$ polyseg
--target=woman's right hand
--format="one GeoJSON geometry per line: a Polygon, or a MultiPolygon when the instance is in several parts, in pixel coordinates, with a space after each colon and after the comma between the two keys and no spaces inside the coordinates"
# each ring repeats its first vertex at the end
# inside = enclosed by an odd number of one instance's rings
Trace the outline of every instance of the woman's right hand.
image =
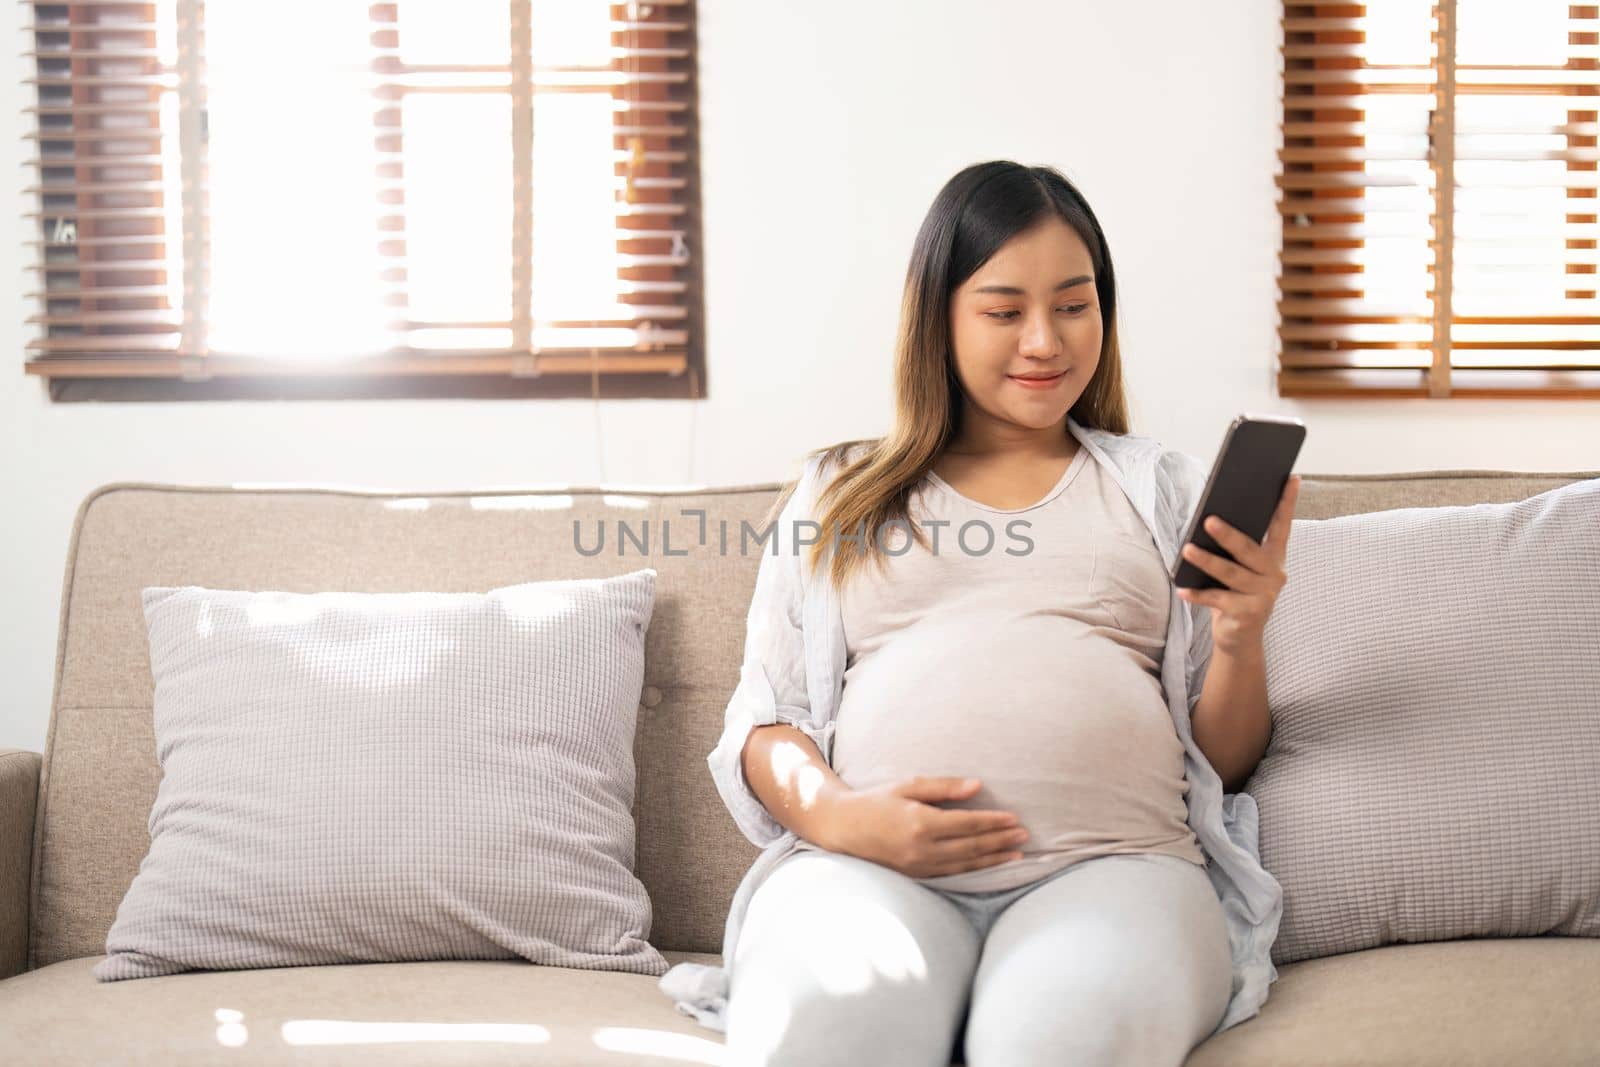
{"type": "Polygon", "coordinates": [[[967,800],[981,787],[980,781],[957,778],[919,776],[849,793],[838,809],[837,850],[880,864],[913,878],[928,878],[980,869],[1023,858],[1019,848],[1028,836],[1013,813],[996,810],[945,809],[934,806],[937,802],[967,800]]]}

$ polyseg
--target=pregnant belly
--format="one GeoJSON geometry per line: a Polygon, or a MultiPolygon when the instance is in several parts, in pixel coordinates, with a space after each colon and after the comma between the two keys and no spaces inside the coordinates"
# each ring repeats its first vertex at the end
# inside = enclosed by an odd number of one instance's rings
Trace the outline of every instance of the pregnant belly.
{"type": "Polygon", "coordinates": [[[892,642],[848,670],[833,742],[832,766],[845,782],[857,790],[922,776],[977,777],[983,785],[973,797],[939,807],[1013,811],[1031,835],[1023,850],[1029,858],[1160,849],[1188,836],[1183,750],[1158,681],[1137,666],[1115,642],[1088,640],[1055,643],[1050,656],[1036,656],[1037,642],[1016,640],[968,657],[903,661],[909,642],[892,642]]]}

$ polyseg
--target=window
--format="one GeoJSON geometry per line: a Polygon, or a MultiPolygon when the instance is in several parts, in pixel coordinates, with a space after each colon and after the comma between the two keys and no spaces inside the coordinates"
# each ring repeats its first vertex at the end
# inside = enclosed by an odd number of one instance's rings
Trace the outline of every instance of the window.
{"type": "Polygon", "coordinates": [[[1597,109],[1600,105],[1600,8],[1550,0],[1376,0],[1369,4],[1284,3],[1284,112],[1279,206],[1282,217],[1280,396],[1600,396],[1600,305],[1597,301],[1597,109]]]}
{"type": "Polygon", "coordinates": [[[26,372],[48,379],[53,399],[383,396],[704,396],[693,0],[611,3],[594,0],[276,0],[272,3],[37,1],[33,4],[38,182],[32,184],[38,311],[26,372]]]}

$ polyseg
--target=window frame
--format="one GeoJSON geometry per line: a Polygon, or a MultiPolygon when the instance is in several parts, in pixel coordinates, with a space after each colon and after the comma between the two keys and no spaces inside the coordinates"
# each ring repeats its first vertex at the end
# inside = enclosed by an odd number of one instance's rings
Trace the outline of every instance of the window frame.
{"type": "MultiPolygon", "coordinates": [[[[612,141],[622,198],[670,205],[671,215],[648,211],[619,218],[617,247],[620,253],[658,253],[671,232],[671,254],[622,268],[623,279],[673,282],[672,294],[633,300],[663,306],[665,328],[636,310],[631,321],[646,335],[634,349],[518,347],[532,338],[532,310],[510,316],[512,347],[477,351],[398,349],[383,353],[310,360],[206,352],[196,321],[205,305],[206,220],[197,193],[204,115],[198,92],[201,0],[176,0],[179,54],[173,67],[163,66],[156,50],[157,3],[146,0],[33,0],[33,73],[26,81],[39,92],[32,135],[39,149],[28,219],[37,237],[31,297],[38,307],[24,373],[43,379],[51,401],[112,400],[333,399],[702,398],[707,395],[699,164],[697,14],[694,0],[609,3],[615,69],[631,82],[604,90],[620,101],[612,141]],[[132,185],[135,169],[146,186],[163,186],[169,161],[158,119],[161,93],[178,92],[178,154],[182,194],[181,232],[174,232],[171,208],[159,187],[117,220],[137,234],[91,243],[108,197],[132,185]],[[112,131],[82,110],[104,95],[108,84],[126,95],[128,85],[147,85],[148,100],[127,106],[151,125],[112,131]],[[94,279],[132,279],[128,289],[168,287],[169,248],[181,242],[182,300],[150,296],[93,300],[107,288],[94,279]],[[107,269],[110,242],[135,243],[144,255],[141,271],[107,269]],[[146,147],[135,164],[123,163],[106,145],[133,141],[158,146],[155,161],[146,147]],[[134,20],[121,31],[97,20],[110,8],[134,20]],[[620,236],[631,228],[652,229],[655,235],[628,240],[620,236]],[[143,329],[173,348],[160,352],[154,340],[138,343],[143,329]],[[126,43],[96,50],[97,33],[126,43]],[[83,317],[96,315],[116,325],[84,327],[83,317]],[[78,190],[63,197],[51,190],[64,184],[78,190]],[[71,285],[49,286],[47,280],[64,275],[71,285]],[[105,338],[92,345],[76,341],[81,336],[105,338]]],[[[532,90],[509,90],[514,115],[529,128],[513,127],[514,193],[505,226],[513,245],[513,298],[531,293],[532,264],[524,250],[532,237],[532,185],[515,179],[532,176],[532,90]]],[[[526,33],[534,6],[527,0],[508,0],[512,33],[510,76],[531,79],[533,66],[526,33]]],[[[374,238],[404,248],[403,201],[384,200],[380,185],[401,176],[396,162],[373,185],[379,212],[403,219],[374,238]]],[[[381,0],[368,8],[374,50],[381,53],[401,5],[381,0]]],[[[401,130],[380,128],[376,115],[385,104],[382,85],[375,99],[374,135],[393,157],[401,130]]]]}
{"type": "MultiPolygon", "coordinates": [[[[1274,381],[1278,396],[1297,399],[1386,397],[1558,399],[1600,396],[1600,345],[1571,340],[1548,341],[1549,350],[1585,354],[1569,366],[1466,367],[1452,360],[1451,325],[1473,320],[1452,316],[1456,132],[1455,103],[1464,93],[1457,84],[1456,0],[1433,0],[1434,50],[1428,160],[1434,178],[1430,228],[1432,313],[1422,317],[1380,314],[1375,308],[1317,309],[1316,298],[1331,293],[1351,294],[1346,303],[1359,304],[1359,290],[1329,282],[1365,243],[1359,236],[1330,234],[1347,224],[1362,225],[1367,219],[1358,209],[1340,214],[1326,206],[1307,215],[1293,208],[1323,198],[1343,200],[1338,194],[1358,181],[1364,144],[1364,112],[1354,108],[1308,106],[1320,94],[1369,95],[1372,84],[1338,72],[1362,69],[1364,60],[1348,52],[1363,39],[1349,21],[1363,16],[1366,5],[1285,1],[1282,9],[1283,119],[1278,180],[1283,241],[1279,257],[1278,348],[1274,381]],[[1355,342],[1348,327],[1425,322],[1431,327],[1424,366],[1406,367],[1355,367],[1347,348],[1407,348],[1407,342],[1355,342]],[[1340,123],[1348,128],[1342,137],[1311,128],[1313,123],[1340,123]],[[1322,232],[1311,238],[1300,232],[1313,224],[1322,232]]],[[[1565,215],[1565,226],[1596,227],[1595,169],[1597,111],[1572,107],[1568,112],[1588,133],[1568,132],[1567,147],[1592,158],[1567,164],[1590,184],[1567,187],[1567,200],[1587,209],[1565,215]]],[[[1590,97],[1600,109],[1600,73],[1594,56],[1600,33],[1570,31],[1567,45],[1590,51],[1589,58],[1568,58],[1566,70],[1595,71],[1594,83],[1566,95],[1575,101],[1590,97]]],[[[1592,293],[1596,285],[1595,268],[1566,262],[1572,293],[1592,293]]],[[[1600,28],[1600,6],[1568,3],[1567,18],[1600,28]]],[[[1594,256],[1594,239],[1567,237],[1564,247],[1594,256]]],[[[1591,330],[1600,325],[1599,316],[1566,316],[1591,330]]]]}

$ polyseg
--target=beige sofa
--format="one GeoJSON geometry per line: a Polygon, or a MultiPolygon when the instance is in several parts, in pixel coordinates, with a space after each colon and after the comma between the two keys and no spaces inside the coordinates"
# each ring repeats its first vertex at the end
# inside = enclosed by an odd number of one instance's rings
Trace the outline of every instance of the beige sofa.
{"type": "MultiPolygon", "coordinates": [[[[759,525],[777,487],[769,484],[704,491],[551,490],[433,494],[116,484],[94,491],[80,507],[67,560],[48,751],[0,753],[0,1062],[11,1064],[416,1063],[683,1064],[720,1062],[721,1037],[675,1011],[652,977],[495,962],[408,963],[201,973],[101,984],[89,973],[148,844],[146,821],[160,778],[153,747],[151,678],[138,590],[154,584],[290,590],[480,590],[539,578],[597,576],[653,566],[659,574],[637,733],[637,871],[655,904],[651,940],[670,961],[719,962],[724,919],[736,883],[757,854],[722,807],[706,768],[739,667],[745,616],[759,558],[738,553],[739,521],[759,525]],[[640,532],[648,519],[650,556],[616,554],[618,522],[640,532]],[[586,547],[603,524],[607,551],[587,557],[574,548],[573,520],[582,520],[586,547]]],[[[1261,1014],[1195,1049],[1190,1065],[1385,1064],[1600,1064],[1600,942],[1566,938],[1522,938],[1403,945],[1284,965],[1261,1014]]],[[[1515,500],[1597,473],[1432,472],[1381,476],[1306,476],[1297,517],[1317,518],[1393,507],[1515,500]]]]}

